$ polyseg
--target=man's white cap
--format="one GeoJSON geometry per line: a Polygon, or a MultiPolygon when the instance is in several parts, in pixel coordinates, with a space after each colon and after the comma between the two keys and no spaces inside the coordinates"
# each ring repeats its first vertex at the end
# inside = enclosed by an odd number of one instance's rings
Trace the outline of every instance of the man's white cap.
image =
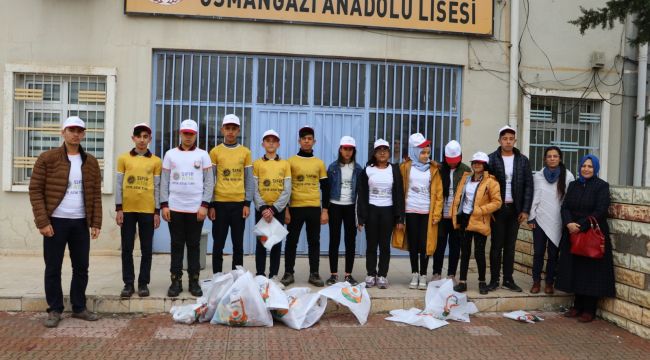
{"type": "Polygon", "coordinates": [[[489,162],[489,158],[487,154],[483,152],[476,152],[472,157],[472,162],[478,161],[476,162],[482,162],[488,164],[489,162]]]}
{"type": "Polygon", "coordinates": [[[460,160],[462,152],[461,147],[461,145],[455,140],[450,140],[445,147],[445,157],[447,161],[448,162],[452,162],[452,163],[460,160]]]}
{"type": "Polygon", "coordinates": [[[413,133],[409,138],[409,145],[410,147],[414,147],[423,148],[427,146],[431,143],[431,141],[426,139],[421,133],[413,133]]]}
{"type": "Polygon", "coordinates": [[[83,120],[80,117],[76,116],[70,116],[63,122],[62,126],[62,130],[67,128],[70,127],[79,127],[85,129],[85,124],[83,120]]]}
{"type": "Polygon", "coordinates": [[[504,132],[511,132],[516,135],[516,130],[513,128],[507,125],[506,125],[501,128],[500,127],[499,133],[499,137],[501,137],[502,136],[504,132]]]}
{"type": "Polygon", "coordinates": [[[377,139],[374,143],[374,149],[376,149],[381,146],[390,147],[390,145],[386,140],[382,139],[377,139]]]}
{"type": "Polygon", "coordinates": [[[343,136],[340,140],[340,146],[347,146],[356,147],[356,142],[354,138],[350,136],[343,136]]]}
{"type": "Polygon", "coordinates": [[[224,126],[228,124],[233,124],[239,126],[240,126],[240,119],[234,114],[228,114],[226,115],[225,115],[222,121],[222,126],[224,126]]]}
{"type": "Polygon", "coordinates": [[[279,135],[275,130],[271,129],[269,129],[263,133],[262,140],[263,140],[268,136],[273,136],[277,138],[279,142],[280,139],[280,137],[279,135]]]}
{"type": "Polygon", "coordinates": [[[148,132],[151,133],[152,131],[151,127],[146,123],[142,122],[144,123],[139,123],[133,126],[133,129],[134,131],[139,128],[144,128],[148,129],[148,132]]]}
{"type": "Polygon", "coordinates": [[[180,127],[180,131],[183,132],[189,132],[198,133],[198,127],[197,123],[193,120],[189,119],[185,119],[187,120],[182,121],[180,127]]]}

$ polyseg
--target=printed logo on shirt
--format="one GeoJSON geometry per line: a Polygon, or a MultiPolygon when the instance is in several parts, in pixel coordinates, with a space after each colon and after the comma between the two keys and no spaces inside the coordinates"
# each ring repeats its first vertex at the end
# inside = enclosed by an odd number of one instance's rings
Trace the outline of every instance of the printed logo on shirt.
{"type": "Polygon", "coordinates": [[[265,179],[263,182],[263,185],[267,187],[271,185],[271,181],[269,179],[265,179]]]}
{"type": "Polygon", "coordinates": [[[194,165],[193,165],[195,169],[200,169],[201,167],[201,162],[200,160],[196,160],[194,163],[194,165]]]}
{"type": "Polygon", "coordinates": [[[302,175],[298,175],[296,178],[297,181],[299,182],[303,182],[304,180],[304,176],[302,175]]]}
{"type": "Polygon", "coordinates": [[[429,189],[425,187],[416,186],[412,186],[410,189],[414,192],[420,194],[420,193],[425,194],[429,191],[429,189]]]}
{"type": "Polygon", "coordinates": [[[392,197],[392,188],[382,189],[374,187],[372,187],[370,191],[371,191],[371,193],[377,197],[385,198],[389,198],[392,197]]]}
{"type": "Polygon", "coordinates": [[[174,172],[172,175],[172,179],[178,181],[180,178],[180,174],[178,172],[174,172]]]}
{"type": "Polygon", "coordinates": [[[129,176],[127,180],[128,184],[133,184],[135,181],[135,177],[133,176],[129,176]]]}
{"type": "Polygon", "coordinates": [[[75,180],[73,181],[68,183],[68,187],[66,191],[66,193],[72,195],[81,194],[83,191],[82,180],[75,180]]]}
{"type": "Polygon", "coordinates": [[[224,169],[222,173],[224,177],[226,177],[230,176],[231,173],[229,169],[224,169]]]}

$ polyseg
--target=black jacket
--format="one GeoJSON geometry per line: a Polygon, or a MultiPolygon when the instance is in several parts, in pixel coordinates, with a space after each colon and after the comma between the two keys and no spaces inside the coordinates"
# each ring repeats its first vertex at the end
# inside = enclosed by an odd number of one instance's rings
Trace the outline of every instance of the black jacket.
{"type": "MultiPolygon", "coordinates": [[[[534,192],[533,186],[533,177],[528,158],[524,155],[516,148],[513,149],[514,157],[513,166],[512,195],[513,201],[517,214],[524,212],[529,214],[532,204],[534,192]]],[[[489,161],[490,173],[496,177],[499,183],[503,203],[505,204],[505,196],[506,180],[505,169],[500,146],[497,150],[489,155],[489,161]]]]}
{"type": "MultiPolygon", "coordinates": [[[[392,208],[394,216],[394,225],[400,223],[404,223],[405,213],[405,198],[403,188],[401,173],[398,165],[394,164],[390,164],[392,168],[393,177],[392,192],[392,208]]],[[[368,184],[369,180],[366,170],[367,166],[359,175],[357,183],[357,219],[359,225],[365,225],[367,221],[369,202],[369,188],[368,184]]]]}
{"type": "MultiPolygon", "coordinates": [[[[443,199],[446,199],[449,195],[450,180],[449,176],[451,169],[449,165],[444,161],[440,167],[440,174],[442,182],[443,192],[443,199]]],[[[472,171],[467,165],[461,162],[457,167],[453,177],[453,188],[455,192],[462,177],[464,173],[472,171]]]]}

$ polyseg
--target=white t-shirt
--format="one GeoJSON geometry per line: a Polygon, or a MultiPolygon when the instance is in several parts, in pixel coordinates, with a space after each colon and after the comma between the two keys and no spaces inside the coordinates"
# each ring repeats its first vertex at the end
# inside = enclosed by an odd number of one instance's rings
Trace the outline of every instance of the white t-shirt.
{"type": "Polygon", "coordinates": [[[53,212],[52,217],[71,219],[81,219],[86,218],[84,199],[84,192],[82,180],[82,173],[81,169],[82,163],[81,154],[75,155],[67,155],[71,165],[68,180],[68,185],[63,199],[57,208],[53,212]]]}
{"type": "Polygon", "coordinates": [[[474,200],[477,188],[480,182],[481,181],[472,181],[471,179],[465,188],[465,195],[464,200],[462,206],[462,212],[466,214],[472,214],[473,208],[474,200]]]}
{"type": "Polygon", "coordinates": [[[354,162],[340,166],[341,174],[341,191],[339,200],[331,200],[332,203],[339,205],[350,205],[354,204],[354,200],[356,200],[352,198],[352,179],[354,168],[354,162]]]}
{"type": "Polygon", "coordinates": [[[450,218],[451,214],[450,210],[453,203],[454,197],[454,186],[453,182],[454,172],[457,170],[454,168],[455,169],[450,169],[449,180],[449,194],[445,200],[443,208],[443,217],[446,218],[450,218]]]}
{"type": "Polygon", "coordinates": [[[421,171],[414,167],[412,167],[409,176],[409,183],[406,202],[406,212],[412,213],[427,214],[429,213],[431,197],[430,192],[431,175],[429,170],[421,171]]]}
{"type": "Polygon", "coordinates": [[[375,206],[384,207],[393,205],[392,196],[393,177],[392,174],[392,165],[389,164],[385,169],[378,169],[380,168],[370,166],[365,169],[369,179],[368,183],[369,189],[369,203],[375,206]]]}
{"type": "Polygon", "coordinates": [[[512,182],[514,167],[514,155],[509,156],[502,156],[504,164],[505,174],[506,178],[505,195],[505,203],[509,203],[513,202],[512,193],[512,182]]]}
{"type": "Polygon", "coordinates": [[[163,169],[170,171],[168,207],[173,211],[194,213],[198,211],[202,202],[203,188],[204,182],[203,175],[203,171],[212,167],[211,159],[206,151],[198,148],[192,151],[182,151],[177,148],[173,148],[165,154],[163,162],[163,169]]]}

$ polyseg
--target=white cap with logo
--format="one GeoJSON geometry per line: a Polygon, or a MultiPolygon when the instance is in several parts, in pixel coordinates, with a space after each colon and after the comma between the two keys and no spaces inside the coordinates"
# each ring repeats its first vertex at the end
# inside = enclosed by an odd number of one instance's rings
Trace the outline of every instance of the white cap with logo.
{"type": "Polygon", "coordinates": [[[269,129],[263,133],[262,140],[263,140],[268,136],[272,136],[276,137],[278,141],[280,140],[280,136],[279,135],[275,130],[271,129],[269,129]]]}
{"type": "Polygon", "coordinates": [[[180,127],[180,131],[183,132],[187,132],[198,133],[198,125],[194,120],[190,119],[185,119],[187,120],[182,121],[180,127]]]}
{"type": "Polygon", "coordinates": [[[386,147],[390,147],[390,145],[386,140],[379,138],[381,139],[377,139],[374,143],[374,149],[378,149],[376,148],[381,147],[383,146],[386,147]]]}
{"type": "Polygon", "coordinates": [[[225,115],[222,121],[222,126],[224,126],[228,124],[233,124],[239,126],[240,126],[240,119],[234,114],[228,114],[226,115],[225,115]]]}
{"type": "Polygon", "coordinates": [[[472,162],[482,162],[488,164],[489,162],[489,158],[487,154],[479,151],[480,152],[476,152],[472,157],[472,162]]]}
{"type": "Polygon", "coordinates": [[[356,147],[356,142],[354,138],[350,136],[343,136],[340,140],[340,146],[343,146],[356,147]]]}
{"type": "Polygon", "coordinates": [[[450,140],[445,147],[445,157],[452,160],[457,158],[461,156],[462,153],[461,146],[456,140],[450,140]]]}
{"type": "Polygon", "coordinates": [[[76,116],[69,116],[62,124],[62,130],[63,130],[69,127],[78,127],[84,129],[85,129],[85,124],[83,120],[80,117],[76,116]]]}
{"type": "Polygon", "coordinates": [[[431,141],[426,139],[421,133],[413,133],[409,138],[409,146],[412,147],[424,148],[430,144],[431,144],[431,141]]]}

